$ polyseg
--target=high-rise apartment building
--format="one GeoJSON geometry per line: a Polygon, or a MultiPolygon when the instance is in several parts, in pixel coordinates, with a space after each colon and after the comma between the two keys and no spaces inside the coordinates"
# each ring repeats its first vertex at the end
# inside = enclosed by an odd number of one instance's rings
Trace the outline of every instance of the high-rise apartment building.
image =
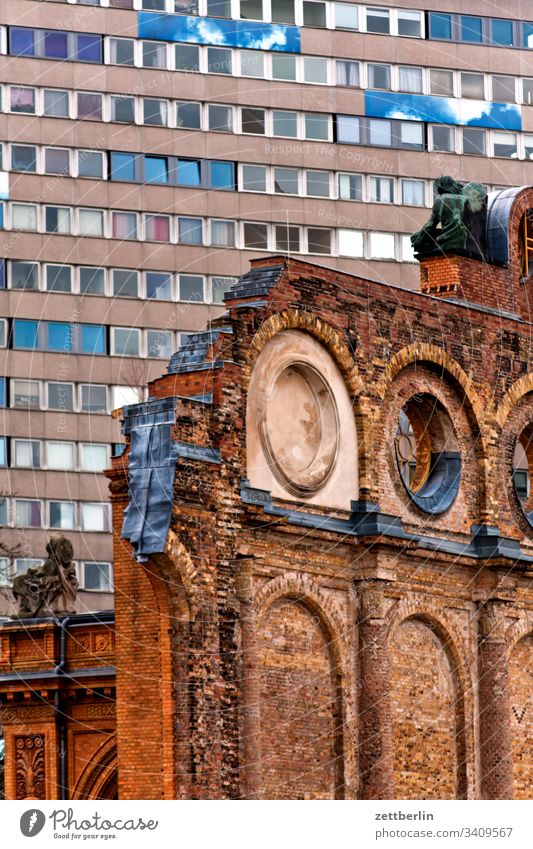
{"type": "Polygon", "coordinates": [[[409,288],[418,284],[408,235],[426,220],[433,198],[432,180],[442,173],[495,188],[532,182],[533,126],[533,12],[526,2],[510,2],[504,11],[482,0],[383,5],[327,0],[93,0],[81,3],[47,0],[1,0],[0,7],[2,166],[1,191],[0,314],[2,434],[0,438],[0,519],[5,549],[0,552],[0,585],[8,585],[14,573],[45,557],[46,537],[60,529],[72,539],[86,608],[110,607],[112,545],[105,469],[122,438],[110,411],[138,397],[147,380],[160,374],[184,336],[220,313],[224,292],[255,256],[277,252],[306,255],[325,265],[409,288]]]}

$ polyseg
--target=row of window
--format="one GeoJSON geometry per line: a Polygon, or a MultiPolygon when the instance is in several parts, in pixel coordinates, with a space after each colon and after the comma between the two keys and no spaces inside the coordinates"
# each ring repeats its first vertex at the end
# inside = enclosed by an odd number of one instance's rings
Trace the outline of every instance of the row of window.
{"type": "MultiPolygon", "coordinates": [[[[108,562],[83,561],[75,564],[80,588],[87,591],[111,592],[113,588],[112,583],[112,564],[108,562]]],[[[16,576],[24,573],[30,568],[42,566],[44,561],[38,558],[16,558],[11,561],[3,556],[0,560],[0,587],[9,587],[16,576]]]]}
{"type": "Polygon", "coordinates": [[[72,382],[60,381],[45,381],[0,377],[0,407],[10,407],[14,409],[28,409],[97,414],[107,414],[125,405],[137,403],[144,397],[144,389],[130,386],[109,386],[101,384],[85,383],[76,384],[72,382]]]}
{"type": "Polygon", "coordinates": [[[11,527],[43,528],[92,532],[104,532],[108,533],[111,529],[110,520],[110,505],[106,503],[100,503],[48,500],[25,498],[10,498],[2,497],[0,501],[0,526],[11,527]]]}
{"type": "Polygon", "coordinates": [[[149,271],[141,272],[135,269],[109,269],[92,266],[75,266],[68,264],[40,263],[23,260],[0,261],[0,288],[70,293],[114,297],[132,297],[152,300],[177,301],[189,301],[207,303],[222,303],[225,292],[236,282],[237,277],[217,276],[208,277],[196,274],[173,274],[169,272],[149,271]]]}
{"type": "Polygon", "coordinates": [[[79,443],[61,440],[51,440],[25,439],[2,436],[0,440],[0,465],[4,467],[40,469],[45,470],[90,472],[101,473],[110,466],[110,445],[102,443],[79,443]]]}
{"type": "MultiPolygon", "coordinates": [[[[190,246],[233,247],[243,249],[381,259],[397,259],[401,261],[413,261],[412,252],[405,249],[403,236],[401,240],[401,250],[396,248],[397,236],[393,233],[366,233],[351,229],[279,224],[253,221],[216,220],[216,230],[204,218],[177,216],[177,243],[190,246]],[[218,235],[212,242],[213,231],[218,235]]],[[[105,328],[94,325],[80,325],[71,333],[70,325],[61,323],[56,325],[63,329],[54,333],[54,350],[68,350],[84,353],[107,354],[105,328]]],[[[105,210],[74,210],[64,207],[46,207],[54,211],[62,225],[43,232],[50,232],[105,237],[104,220],[105,210]],[[78,227],[71,228],[71,211],[78,214],[78,227]]],[[[37,225],[40,209],[36,204],[5,203],[8,209],[6,229],[33,231],[39,231],[37,225]]],[[[138,239],[137,213],[112,211],[112,234],[107,238],[138,239]]],[[[41,348],[34,322],[27,322],[28,330],[14,334],[14,347],[41,348]],[[18,338],[27,340],[22,346],[17,343],[18,338]]],[[[171,216],[150,215],[161,225],[159,242],[170,241],[171,216]]],[[[112,353],[130,356],[123,349],[129,346],[116,343],[117,334],[123,328],[113,328],[112,353]]],[[[322,211],[321,217],[326,222],[333,219],[336,223],[344,223],[344,217],[322,211]]],[[[124,296],[128,296],[129,271],[124,269],[124,296]]],[[[14,323],[16,329],[21,322],[17,319],[14,323]]]]}

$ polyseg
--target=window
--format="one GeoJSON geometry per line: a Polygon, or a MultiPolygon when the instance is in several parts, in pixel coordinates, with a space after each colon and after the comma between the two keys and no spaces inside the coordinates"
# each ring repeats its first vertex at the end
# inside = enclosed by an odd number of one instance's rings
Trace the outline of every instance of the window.
{"type": "Polygon", "coordinates": [[[412,121],[399,122],[399,135],[398,142],[401,148],[420,149],[424,148],[424,124],[420,122],[412,121]]]}
{"type": "Polygon", "coordinates": [[[243,226],[244,247],[264,250],[268,250],[268,236],[267,225],[254,222],[245,222],[243,226]]]}
{"type": "Polygon", "coordinates": [[[145,156],[144,161],[144,176],[147,183],[163,184],[168,183],[169,179],[168,165],[168,161],[167,157],[155,156],[145,156]]]}
{"type": "Polygon", "coordinates": [[[391,132],[391,124],[389,120],[369,119],[368,125],[370,145],[387,146],[391,146],[392,141],[391,132]]]}
{"type": "Polygon", "coordinates": [[[271,57],[272,65],[272,75],[273,79],[292,81],[296,81],[296,60],[294,56],[288,55],[284,55],[273,53],[271,57]]]}
{"type": "Polygon", "coordinates": [[[89,413],[107,413],[107,387],[104,385],[90,384],[81,384],[81,411],[89,413]]]}
{"type": "Polygon", "coordinates": [[[129,357],[140,355],[140,330],[133,328],[112,328],[113,342],[113,353],[117,355],[129,357]]]}
{"type": "Polygon", "coordinates": [[[174,0],[174,7],[173,11],[177,13],[185,14],[190,15],[198,15],[198,0],[174,0]]]}
{"type": "MultiPolygon", "coordinates": [[[[0,558],[0,587],[10,586],[9,558],[0,558]]],[[[0,500],[0,524],[6,524],[8,520],[3,518],[3,514],[5,510],[5,499],[3,499],[3,505],[0,500]]]]}
{"type": "Polygon", "coordinates": [[[15,570],[16,576],[25,573],[29,568],[33,568],[38,567],[42,565],[42,561],[38,559],[30,558],[18,558],[14,561],[15,563],[15,570]]]}
{"type": "Polygon", "coordinates": [[[339,199],[344,200],[360,201],[363,199],[362,190],[362,176],[354,174],[338,174],[338,185],[339,199]]]}
{"type": "Polygon", "coordinates": [[[267,170],[265,166],[255,165],[242,165],[242,190],[247,191],[266,192],[266,176],[267,170]]]}
{"type": "Polygon", "coordinates": [[[275,225],[275,249],[287,253],[295,253],[300,252],[300,228],[297,226],[287,224],[275,225]]]}
{"type": "Polygon", "coordinates": [[[274,170],[274,190],[276,193],[297,195],[299,192],[298,168],[275,167],[274,170]]]}
{"type": "Polygon", "coordinates": [[[310,140],[329,141],[329,120],[328,115],[317,113],[305,113],[304,118],[305,138],[310,140]]]}
{"type": "Polygon", "coordinates": [[[122,212],[112,212],[112,232],[113,238],[124,240],[133,240],[137,239],[137,217],[136,213],[122,212]]]}
{"type": "Polygon", "coordinates": [[[371,176],[369,181],[370,191],[370,196],[369,198],[371,202],[386,203],[392,203],[394,199],[394,184],[392,178],[380,177],[371,176]]]}
{"type": "Polygon", "coordinates": [[[494,101],[513,102],[516,100],[515,87],[515,78],[508,76],[498,76],[492,76],[492,96],[494,101]]]}
{"type": "Polygon", "coordinates": [[[265,135],[265,110],[256,108],[244,107],[241,110],[241,125],[243,133],[265,135]]]}
{"type": "Polygon", "coordinates": [[[102,95],[94,93],[78,92],[77,95],[77,119],[102,121],[102,95]]]}
{"type": "Polygon", "coordinates": [[[148,299],[163,300],[172,300],[172,278],[170,274],[158,272],[146,272],[146,296],[148,299]]]}
{"type": "Polygon", "coordinates": [[[205,300],[204,291],[204,277],[200,275],[180,274],[179,277],[179,286],[178,297],[179,301],[191,301],[202,302],[205,300]]]}
{"type": "Polygon", "coordinates": [[[32,263],[20,261],[12,261],[10,264],[11,280],[11,288],[16,289],[39,289],[39,267],[37,263],[32,263]]]}
{"type": "Polygon", "coordinates": [[[312,0],[303,0],[303,20],[304,26],[317,27],[326,27],[326,4],[322,2],[312,2],[312,0]]]}
{"type": "Polygon", "coordinates": [[[70,173],[70,154],[68,149],[54,148],[47,148],[44,153],[45,163],[45,172],[50,174],[67,175],[70,173]]]}
{"type": "Polygon", "coordinates": [[[81,503],[81,522],[82,530],[87,531],[109,531],[108,510],[108,505],[99,503],[81,503]]]}
{"type": "Polygon", "coordinates": [[[367,31],[375,33],[388,34],[390,33],[390,14],[388,9],[380,9],[367,7],[366,22],[367,31]]]}
{"type": "Polygon", "coordinates": [[[431,12],[428,14],[429,20],[429,26],[430,38],[437,39],[451,40],[452,32],[451,15],[431,12]]]}
{"type": "Polygon", "coordinates": [[[439,125],[433,125],[431,129],[432,140],[431,149],[435,151],[446,152],[453,152],[455,149],[455,140],[454,129],[451,127],[439,125]]]}
{"type": "Polygon", "coordinates": [[[309,170],[305,172],[306,186],[306,192],[308,196],[323,197],[329,197],[330,193],[329,180],[329,172],[325,171],[309,170]]]}
{"type": "Polygon", "coordinates": [[[211,277],[211,299],[213,303],[218,303],[222,304],[224,301],[224,297],[225,293],[229,292],[232,286],[237,282],[237,278],[231,277],[211,277]]]}
{"type": "Polygon", "coordinates": [[[394,234],[375,232],[370,232],[370,257],[374,259],[395,259],[395,239],[394,234]]]}
{"type": "Polygon", "coordinates": [[[168,120],[168,105],[166,100],[151,98],[143,98],[143,118],[144,124],[154,126],[167,126],[168,120]]]}
{"type": "Polygon", "coordinates": [[[6,347],[7,343],[7,323],[6,319],[0,319],[0,347],[6,347]]]}
{"type": "Polygon", "coordinates": [[[264,18],[262,0],[240,0],[240,17],[244,19],[262,21],[264,18]]]}
{"type": "Polygon", "coordinates": [[[483,99],[484,97],[484,79],[483,74],[471,73],[461,73],[461,96],[466,98],[483,99]]]}
{"type": "Polygon", "coordinates": [[[15,230],[37,231],[37,208],[35,205],[12,203],[12,228],[15,230]]]}
{"type": "Polygon", "coordinates": [[[72,292],[72,266],[49,264],[46,267],[46,287],[47,291],[72,292]]]}
{"type": "Polygon", "coordinates": [[[78,213],[79,231],[79,235],[86,236],[98,236],[100,237],[104,235],[104,223],[103,212],[102,210],[80,209],[78,213]]]}
{"type": "Polygon", "coordinates": [[[106,444],[84,443],[80,443],[80,469],[83,471],[102,472],[107,468],[108,462],[108,448],[106,444]]]}
{"type": "Polygon", "coordinates": [[[43,115],[50,117],[60,117],[69,118],[69,92],[64,90],[45,89],[43,95],[43,115]]]}
{"type": "Polygon", "coordinates": [[[35,114],[35,89],[28,87],[11,86],[10,92],[11,102],[11,111],[15,113],[30,114],[35,114]]]}
{"type": "Polygon", "coordinates": [[[74,402],[73,383],[48,382],[47,386],[48,402],[48,408],[52,410],[65,411],[74,411],[74,402]]]}
{"type": "Polygon", "coordinates": [[[415,262],[414,251],[411,242],[410,235],[401,235],[401,260],[405,262],[415,262]]]}
{"type": "Polygon", "coordinates": [[[45,209],[45,230],[49,233],[54,233],[69,234],[71,231],[70,209],[64,207],[46,206],[45,209]]]}
{"type": "Polygon", "coordinates": [[[82,565],[82,586],[85,591],[90,591],[112,592],[111,577],[111,563],[84,562],[82,565]]]}
{"type": "Polygon", "coordinates": [[[336,115],[336,130],[337,140],[339,143],[358,144],[360,141],[360,120],[358,117],[347,115],[336,115]]]}
{"type": "Polygon", "coordinates": [[[197,186],[201,186],[201,160],[196,160],[178,159],[177,176],[178,185],[197,186]]]}
{"type": "Polygon", "coordinates": [[[133,270],[114,269],[112,272],[113,295],[119,297],[138,297],[138,272],[133,270]]]}
{"type": "Polygon", "coordinates": [[[240,59],[241,75],[246,77],[261,78],[265,78],[265,69],[264,56],[262,53],[255,51],[244,50],[240,52],[240,59]]]}
{"type": "Polygon", "coordinates": [[[105,294],[105,274],[104,269],[92,267],[80,267],[79,272],[79,285],[81,294],[105,294]]]}
{"type": "Polygon", "coordinates": [[[41,527],[41,502],[37,500],[29,500],[15,499],[15,512],[14,521],[16,527],[41,527]]]}
{"type": "Polygon", "coordinates": [[[36,56],[35,43],[35,34],[33,30],[13,27],[9,28],[9,51],[12,55],[27,56],[36,56]]]}
{"type": "Polygon", "coordinates": [[[230,18],[231,16],[231,4],[230,0],[207,0],[207,16],[230,18]]]}
{"type": "Polygon", "coordinates": [[[232,75],[232,53],[230,49],[214,47],[208,47],[207,51],[208,73],[227,74],[232,75]]]}
{"type": "Polygon", "coordinates": [[[178,128],[197,129],[201,129],[201,107],[200,103],[185,101],[178,101],[177,108],[177,124],[178,128]]]}
{"type": "Polygon", "coordinates": [[[454,92],[453,79],[453,72],[439,69],[430,69],[430,93],[435,95],[444,96],[453,96],[454,92]]]}
{"type": "Polygon", "coordinates": [[[47,467],[50,469],[63,471],[74,470],[76,465],[75,454],[76,447],[74,442],[54,441],[48,441],[46,445],[47,459],[47,467]]]}
{"type": "Polygon", "coordinates": [[[421,206],[425,206],[425,184],[423,180],[402,179],[402,203],[406,205],[421,206]]]}
{"type": "Polygon", "coordinates": [[[421,67],[407,66],[399,66],[399,89],[404,92],[421,93],[423,92],[423,75],[421,67]]]}
{"type": "MultiPolygon", "coordinates": [[[[7,463],[7,442],[6,437],[0,437],[0,466],[6,467],[7,463]]],[[[2,503],[0,499],[0,504],[2,503]]],[[[5,498],[4,503],[5,505],[5,498]]]]}
{"type": "Polygon", "coordinates": [[[103,153],[85,150],[80,150],[78,153],[78,176],[83,177],[87,177],[101,179],[104,177],[103,162],[103,153]]]}
{"type": "Polygon", "coordinates": [[[478,128],[464,127],[462,131],[463,145],[463,153],[468,154],[485,155],[486,151],[485,139],[486,135],[485,130],[478,128]]]}
{"type": "Polygon", "coordinates": [[[524,103],[529,105],[533,105],[533,79],[529,78],[522,81],[522,98],[524,103]]]}
{"type": "Polygon", "coordinates": [[[324,58],[311,56],[303,56],[304,81],[308,83],[323,84],[328,84],[328,60],[324,58]]]}
{"type": "Polygon", "coordinates": [[[50,501],[49,506],[49,526],[54,529],[73,530],[75,526],[75,510],[73,502],[66,502],[50,501]]]}
{"type": "Polygon", "coordinates": [[[167,64],[166,53],[166,44],[164,43],[152,41],[142,41],[142,63],[144,67],[153,68],[165,69],[167,64]]]}
{"type": "Polygon", "coordinates": [[[210,224],[211,228],[211,245],[219,247],[231,247],[235,246],[235,222],[230,220],[221,220],[213,219],[210,224]]]}
{"type": "Polygon", "coordinates": [[[403,36],[420,38],[422,34],[421,12],[416,11],[398,10],[398,35],[403,36]]]}
{"type": "Polygon", "coordinates": [[[511,20],[499,19],[493,19],[491,22],[491,40],[492,44],[503,46],[513,46],[513,24],[511,20]]]}
{"type": "Polygon", "coordinates": [[[0,380],[0,407],[6,407],[6,378],[2,377],[0,380]]]}
{"type": "Polygon", "coordinates": [[[339,29],[358,30],[358,6],[343,2],[343,3],[334,3],[335,24],[335,28],[339,29]]]}
{"type": "Polygon", "coordinates": [[[12,170],[31,172],[36,172],[37,168],[37,164],[36,159],[37,155],[37,151],[36,147],[30,146],[24,146],[12,144],[11,147],[11,164],[12,170]]]}
{"type": "Polygon", "coordinates": [[[368,63],[368,84],[369,88],[373,89],[390,90],[391,86],[391,65],[368,63]]]}
{"type": "Polygon", "coordinates": [[[40,404],[40,390],[38,381],[16,380],[12,380],[12,406],[18,408],[39,408],[40,404]]]}
{"type": "Polygon", "coordinates": [[[110,178],[113,180],[120,180],[135,181],[135,171],[136,155],[131,153],[117,152],[112,151],[110,157],[110,178]]]}
{"type": "Polygon", "coordinates": [[[309,253],[326,254],[331,254],[331,231],[323,228],[314,228],[310,227],[307,229],[308,245],[308,249],[309,253]]]}
{"type": "Polygon", "coordinates": [[[147,330],[147,355],[148,357],[169,359],[172,354],[172,334],[170,331],[158,330],[147,330]]]}
{"type": "Polygon", "coordinates": [[[462,15],[460,18],[460,41],[467,42],[482,43],[483,37],[482,18],[472,16],[462,15]]]}
{"type": "Polygon", "coordinates": [[[151,215],[147,214],[145,217],[145,238],[150,241],[166,242],[170,242],[170,217],[165,215],[151,215]]]}
{"type": "Polygon", "coordinates": [[[524,135],[525,157],[527,159],[533,159],[533,135],[526,134],[524,135]]]}
{"type": "Polygon", "coordinates": [[[529,22],[524,22],[522,25],[522,42],[524,46],[529,48],[533,47],[533,23],[529,22]]]}
{"type": "Polygon", "coordinates": [[[344,256],[356,258],[359,257],[363,257],[363,233],[359,231],[348,230],[344,229],[340,229],[337,231],[338,241],[338,251],[340,256],[344,256]]]}
{"type": "Polygon", "coordinates": [[[141,388],[128,386],[114,386],[112,389],[112,409],[115,410],[127,405],[139,403],[143,397],[143,391],[141,388]]]}
{"type": "Polygon", "coordinates": [[[208,168],[208,185],[210,188],[224,190],[235,190],[235,184],[234,163],[228,162],[213,160],[207,162],[208,168]]]}
{"type": "Polygon", "coordinates": [[[229,133],[233,132],[233,110],[231,106],[228,106],[216,104],[210,104],[208,107],[208,125],[210,130],[225,132],[229,133]]]}
{"type": "Polygon", "coordinates": [[[135,101],[133,97],[121,96],[112,95],[110,99],[111,103],[111,120],[116,122],[129,123],[135,123],[135,101]]]}
{"type": "Polygon", "coordinates": [[[100,35],[80,34],[75,34],[76,40],[76,50],[75,54],[69,57],[73,60],[88,62],[102,63],[102,39],[100,35]]]}
{"type": "Polygon", "coordinates": [[[16,349],[33,349],[37,347],[37,339],[38,321],[31,321],[15,319],[13,323],[13,344],[16,349]]]}
{"type": "Polygon", "coordinates": [[[201,218],[179,217],[178,222],[178,240],[180,244],[203,245],[203,222],[201,218]]]}
{"type": "Polygon", "coordinates": [[[14,439],[14,451],[13,464],[15,467],[36,468],[40,468],[41,464],[40,460],[41,452],[40,442],[35,440],[30,440],[14,439]]]}
{"type": "Polygon", "coordinates": [[[273,110],[273,135],[278,136],[292,138],[297,138],[297,113],[295,112],[273,110]]]}
{"type": "Polygon", "coordinates": [[[43,346],[46,350],[70,352],[73,348],[73,344],[72,329],[70,324],[65,322],[43,322],[41,325],[41,330],[45,335],[44,340],[40,340],[43,346]]]}
{"type": "Polygon", "coordinates": [[[295,17],[294,0],[271,0],[271,4],[272,22],[295,24],[295,17]]]}
{"type": "Polygon", "coordinates": [[[134,43],[133,39],[117,38],[110,38],[109,42],[110,48],[110,62],[113,64],[132,66],[135,64],[134,59],[134,43]]]}
{"type": "Polygon", "coordinates": [[[199,47],[191,44],[177,44],[175,48],[175,62],[176,70],[181,71],[190,71],[195,72],[199,71],[199,47]]]}
{"type": "Polygon", "coordinates": [[[106,354],[107,347],[106,342],[105,328],[99,325],[83,324],[81,327],[81,340],[80,349],[82,353],[95,355],[100,354],[106,354]]]}
{"type": "Polygon", "coordinates": [[[494,156],[498,157],[517,158],[517,143],[516,134],[512,133],[494,132],[493,136],[494,156]]]}
{"type": "Polygon", "coordinates": [[[346,60],[336,60],[336,79],[337,85],[357,87],[360,85],[360,71],[358,62],[346,60]]]}

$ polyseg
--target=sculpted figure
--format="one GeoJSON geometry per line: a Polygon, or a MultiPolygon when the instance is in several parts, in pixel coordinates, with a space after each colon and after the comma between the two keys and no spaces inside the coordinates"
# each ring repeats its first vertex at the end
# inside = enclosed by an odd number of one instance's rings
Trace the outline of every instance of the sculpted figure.
{"type": "Polygon", "coordinates": [[[13,618],[29,618],[75,612],[75,603],[78,584],[73,558],[73,548],[71,542],[64,537],[53,537],[46,547],[48,558],[42,566],[32,567],[14,579],[12,592],[18,603],[18,612],[13,618]]]}
{"type": "Polygon", "coordinates": [[[443,176],[435,180],[436,196],[430,218],[423,227],[410,237],[416,256],[421,257],[442,251],[459,250],[468,251],[483,255],[485,248],[486,192],[484,186],[474,182],[462,185],[449,176],[443,176]]]}

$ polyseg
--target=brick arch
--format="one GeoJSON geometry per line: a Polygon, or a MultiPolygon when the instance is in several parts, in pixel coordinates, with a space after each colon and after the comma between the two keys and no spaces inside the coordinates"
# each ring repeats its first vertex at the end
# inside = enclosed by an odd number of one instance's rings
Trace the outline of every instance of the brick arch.
{"type": "Polygon", "coordinates": [[[168,558],[173,567],[177,570],[181,583],[185,592],[186,601],[191,620],[194,619],[198,610],[199,600],[198,571],[189,553],[174,531],[169,529],[165,545],[164,553],[168,558]]]}
{"type": "MultiPolygon", "coordinates": [[[[495,416],[495,420],[502,430],[514,409],[526,395],[533,392],[533,372],[529,372],[514,382],[505,394],[496,411],[495,416]]],[[[533,417],[533,409],[532,411],[532,419],[533,417]]]]}
{"type": "Polygon", "coordinates": [[[513,782],[513,798],[518,799],[533,799],[533,769],[530,743],[533,733],[533,697],[531,684],[533,653],[533,620],[525,618],[514,623],[506,630],[505,635],[508,648],[507,660],[508,668],[513,782]]]}
{"type": "Polygon", "coordinates": [[[71,800],[119,798],[116,796],[118,771],[118,757],[116,739],[114,735],[101,744],[84,768],[71,795],[71,800]]]}
{"type": "MultiPolygon", "coordinates": [[[[533,531],[526,515],[533,509],[533,491],[525,503],[521,504],[516,492],[513,478],[514,454],[517,443],[523,433],[529,435],[533,426],[533,375],[526,375],[513,384],[504,397],[497,410],[495,432],[498,438],[494,468],[494,475],[497,481],[496,491],[499,508],[499,523],[502,535],[516,537],[518,533],[527,539],[531,539],[533,531]]],[[[530,467],[533,462],[533,448],[530,443],[525,453],[530,467]]]]}
{"type": "Polygon", "coordinates": [[[508,648],[509,655],[518,642],[525,637],[532,636],[533,634],[533,617],[529,618],[526,611],[525,617],[517,620],[508,627],[505,632],[505,638],[508,648]]]}
{"type": "Polygon", "coordinates": [[[450,663],[453,684],[452,705],[454,710],[453,723],[456,759],[454,770],[455,792],[458,798],[467,798],[469,785],[473,785],[473,776],[469,776],[467,765],[471,760],[470,754],[474,749],[472,721],[472,684],[467,661],[452,634],[455,629],[442,611],[430,603],[413,600],[403,602],[389,611],[386,617],[389,647],[392,648],[395,633],[401,625],[411,622],[418,622],[430,629],[437,637],[450,663]]]}

